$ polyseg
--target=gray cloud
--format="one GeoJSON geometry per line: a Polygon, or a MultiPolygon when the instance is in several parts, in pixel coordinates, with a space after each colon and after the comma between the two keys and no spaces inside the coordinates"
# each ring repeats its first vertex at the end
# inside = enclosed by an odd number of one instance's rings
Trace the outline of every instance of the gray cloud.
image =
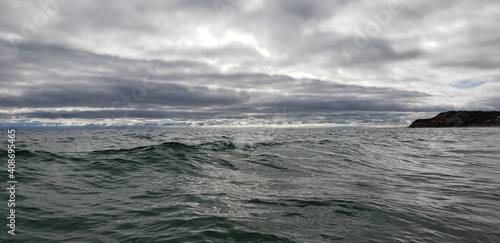
{"type": "Polygon", "coordinates": [[[305,123],[312,122],[404,124],[418,113],[426,114],[451,109],[499,109],[500,92],[500,35],[498,31],[500,23],[500,4],[495,1],[416,2],[366,1],[242,1],[238,0],[141,2],[137,1],[71,1],[67,2],[48,1],[5,2],[0,15],[0,123],[22,122],[66,124],[75,119],[90,124],[106,119],[135,119],[138,124],[158,124],[161,119],[182,122],[200,121],[206,124],[242,121],[305,123]],[[344,46],[350,46],[354,52],[346,54],[344,46]],[[390,6],[399,6],[398,11],[392,11],[390,6]]]}

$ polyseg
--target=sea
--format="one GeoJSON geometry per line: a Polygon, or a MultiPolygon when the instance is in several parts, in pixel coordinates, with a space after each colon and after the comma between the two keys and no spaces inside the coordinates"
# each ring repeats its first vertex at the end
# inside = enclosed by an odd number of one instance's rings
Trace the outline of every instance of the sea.
{"type": "MultiPolygon", "coordinates": [[[[0,209],[3,223],[0,242],[280,242],[500,242],[500,128],[434,128],[290,127],[204,127],[198,128],[125,129],[76,129],[16,130],[15,151],[16,160],[15,235],[9,234],[8,190],[4,190],[0,209]]],[[[4,145],[0,155],[6,163],[0,175],[7,188],[7,130],[2,130],[4,145]]]]}

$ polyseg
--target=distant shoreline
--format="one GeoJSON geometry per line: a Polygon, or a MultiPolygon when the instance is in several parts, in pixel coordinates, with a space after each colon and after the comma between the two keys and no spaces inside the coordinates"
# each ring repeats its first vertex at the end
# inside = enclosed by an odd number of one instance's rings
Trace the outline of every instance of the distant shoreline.
{"type": "Polygon", "coordinates": [[[418,119],[411,123],[408,127],[411,128],[438,127],[500,127],[500,111],[449,111],[440,113],[433,118],[425,119],[418,119]]]}

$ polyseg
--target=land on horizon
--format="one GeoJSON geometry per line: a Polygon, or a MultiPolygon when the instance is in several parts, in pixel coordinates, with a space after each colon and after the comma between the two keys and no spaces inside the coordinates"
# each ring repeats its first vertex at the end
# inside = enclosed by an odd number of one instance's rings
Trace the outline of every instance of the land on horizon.
{"type": "Polygon", "coordinates": [[[500,111],[449,111],[440,113],[433,118],[425,119],[420,119],[416,120],[409,125],[410,128],[433,127],[500,127],[500,111]]]}

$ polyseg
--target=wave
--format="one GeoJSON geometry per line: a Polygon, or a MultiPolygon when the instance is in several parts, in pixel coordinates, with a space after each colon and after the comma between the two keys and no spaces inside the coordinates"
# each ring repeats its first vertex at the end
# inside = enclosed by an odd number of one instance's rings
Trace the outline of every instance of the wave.
{"type": "Polygon", "coordinates": [[[89,152],[96,153],[105,153],[128,152],[146,151],[155,150],[162,150],[171,149],[180,151],[181,150],[212,150],[216,151],[233,150],[254,150],[260,147],[269,147],[281,145],[285,144],[285,142],[243,142],[233,141],[217,140],[215,141],[205,142],[201,143],[187,142],[175,142],[171,141],[153,145],[141,146],[134,147],[128,148],[114,149],[94,150],[89,152]]]}
{"type": "MultiPolygon", "coordinates": [[[[41,156],[49,158],[62,158],[60,159],[66,158],[66,157],[60,154],[42,150],[33,150],[19,149],[14,151],[17,159],[21,158],[25,159],[34,158],[41,156]]],[[[5,157],[7,157],[7,152],[3,150],[0,154],[0,156],[5,157]]]]}

